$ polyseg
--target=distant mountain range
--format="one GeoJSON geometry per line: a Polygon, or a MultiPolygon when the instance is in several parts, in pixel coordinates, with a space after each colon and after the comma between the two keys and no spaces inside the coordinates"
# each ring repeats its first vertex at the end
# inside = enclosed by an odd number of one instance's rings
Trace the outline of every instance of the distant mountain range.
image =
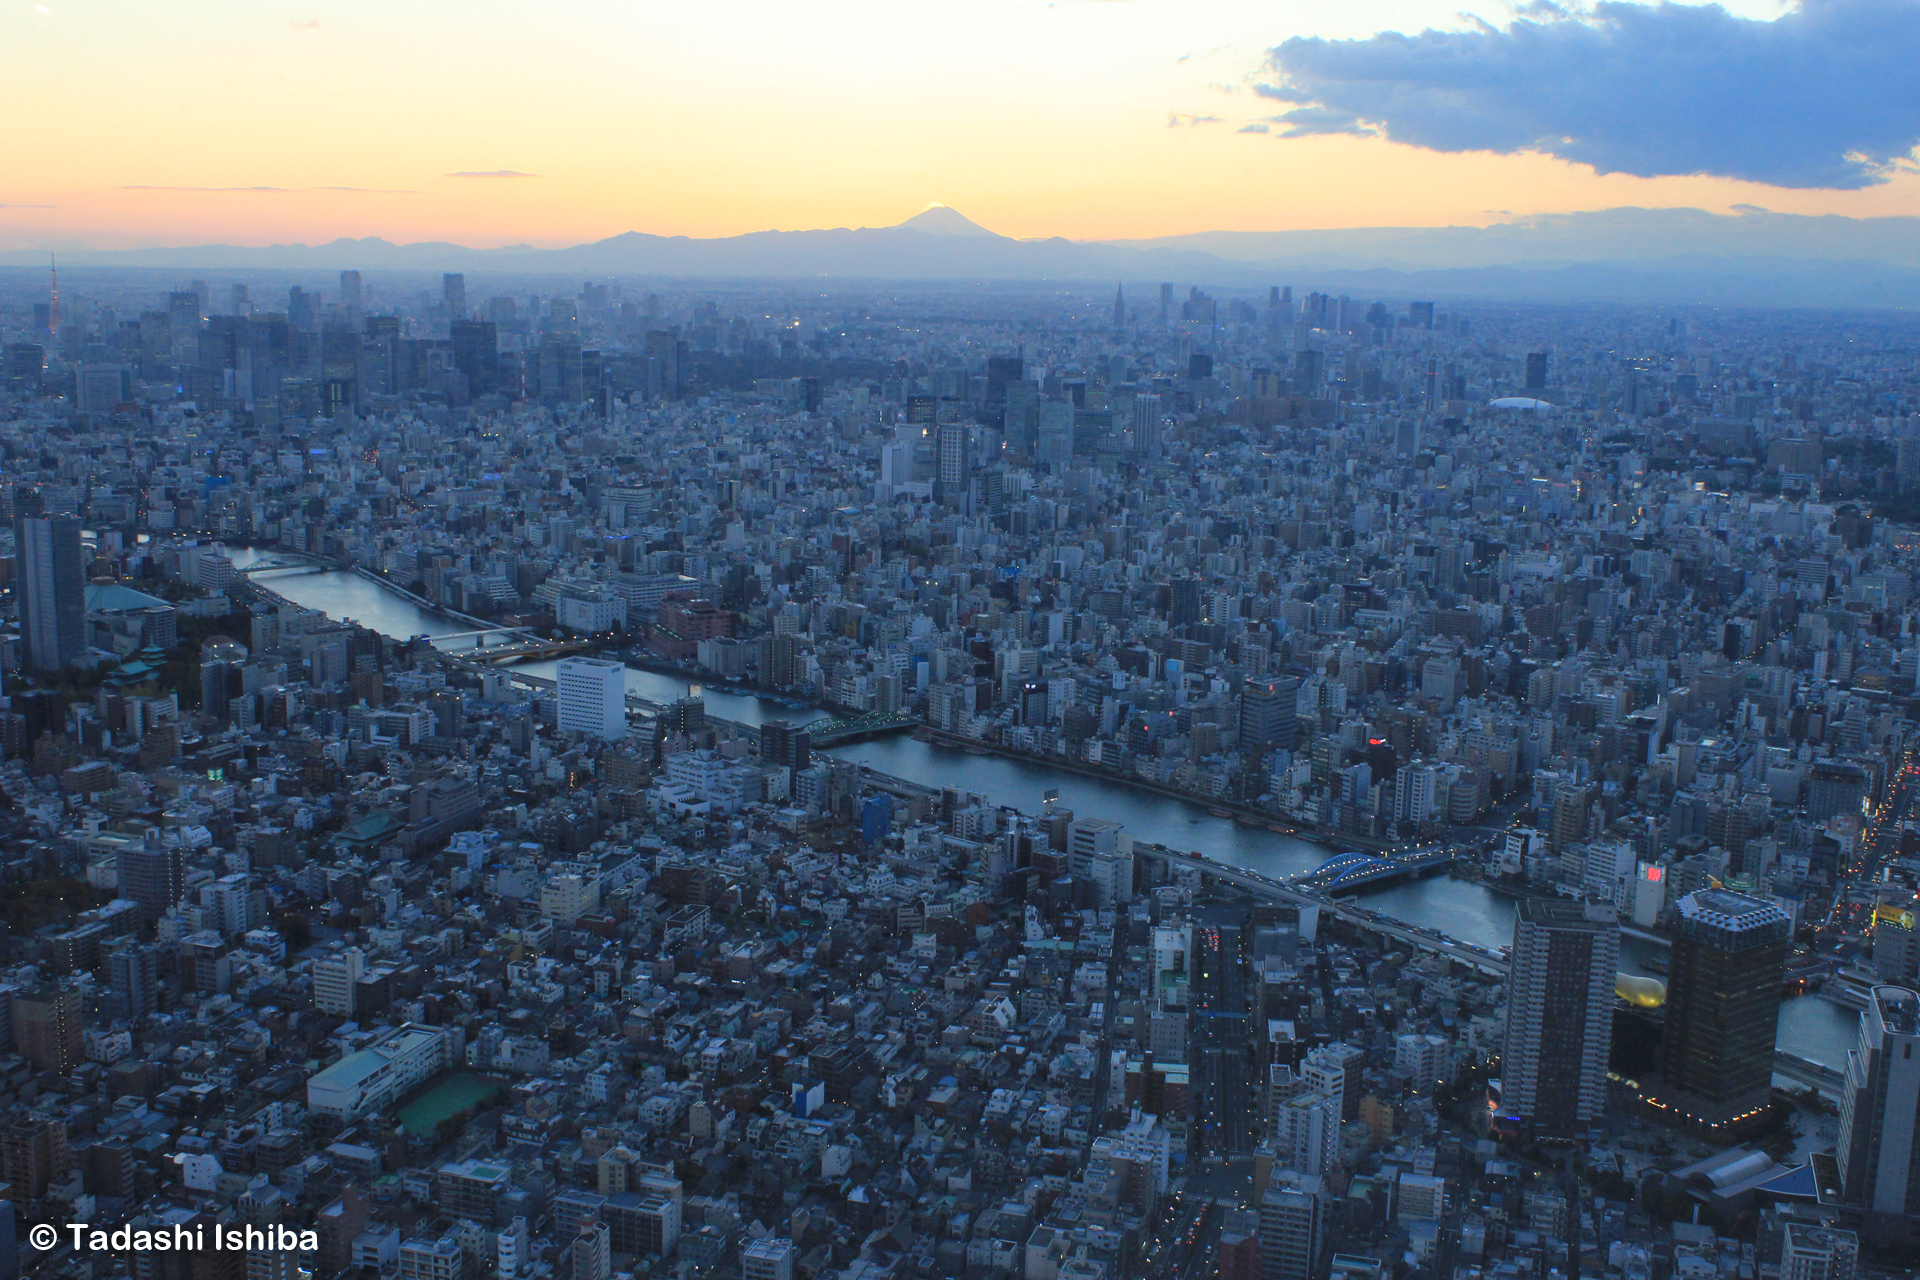
{"type": "MultiPolygon", "coordinates": [[[[1368,296],[1528,300],[1899,307],[1920,306],[1920,217],[1801,216],[1751,209],[1725,216],[1696,209],[1622,209],[1518,218],[1486,227],[1372,228],[1271,232],[1211,232],[1134,241],[1021,240],[998,235],[949,208],[937,206],[892,227],[762,232],[706,240],[631,232],[575,247],[474,249],[440,241],[400,245],[373,237],[319,245],[205,246],[62,252],[63,266],[218,271],[457,271],[542,276],[645,276],[689,280],[734,279],[935,282],[1179,283],[1219,288],[1261,288],[1275,284],[1368,296]]],[[[0,266],[39,267],[43,252],[0,251],[0,266]]]]}

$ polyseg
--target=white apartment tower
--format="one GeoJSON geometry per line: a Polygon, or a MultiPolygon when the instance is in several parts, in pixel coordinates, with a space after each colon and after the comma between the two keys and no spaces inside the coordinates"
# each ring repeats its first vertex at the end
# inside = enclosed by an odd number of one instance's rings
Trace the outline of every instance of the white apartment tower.
{"type": "Polygon", "coordinates": [[[605,739],[619,739],[626,737],[625,688],[625,669],[622,663],[586,658],[567,658],[558,663],[558,728],[562,733],[577,732],[605,739]]]}

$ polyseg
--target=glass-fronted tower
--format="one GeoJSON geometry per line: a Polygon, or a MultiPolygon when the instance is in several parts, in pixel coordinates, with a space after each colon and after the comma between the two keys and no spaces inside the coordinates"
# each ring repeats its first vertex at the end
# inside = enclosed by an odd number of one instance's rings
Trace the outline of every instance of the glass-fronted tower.
{"type": "Polygon", "coordinates": [[[1762,1123],[1770,1099],[1778,1010],[1792,927],[1790,916],[1775,903],[1722,889],[1705,889],[1686,895],[1678,904],[1678,924],[1672,951],[1661,1058],[1661,1078],[1652,1099],[1673,1122],[1718,1138],[1728,1138],[1762,1123]]]}

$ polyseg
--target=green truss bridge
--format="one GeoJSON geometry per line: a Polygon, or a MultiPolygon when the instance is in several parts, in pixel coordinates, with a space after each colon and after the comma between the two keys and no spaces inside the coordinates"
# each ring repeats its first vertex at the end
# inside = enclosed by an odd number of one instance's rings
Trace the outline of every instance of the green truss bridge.
{"type": "Polygon", "coordinates": [[[821,747],[839,745],[916,727],[921,723],[914,715],[896,712],[871,712],[855,718],[835,718],[812,721],[800,726],[805,730],[814,746],[821,747]]]}

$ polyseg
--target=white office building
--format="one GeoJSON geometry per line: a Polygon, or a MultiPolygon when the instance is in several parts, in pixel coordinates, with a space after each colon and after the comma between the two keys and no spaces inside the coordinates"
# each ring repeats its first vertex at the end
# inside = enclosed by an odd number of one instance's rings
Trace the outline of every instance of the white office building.
{"type": "Polygon", "coordinates": [[[569,658],[559,661],[557,673],[558,729],[564,733],[582,733],[606,739],[617,739],[626,737],[625,669],[622,663],[586,658],[569,658]]]}

